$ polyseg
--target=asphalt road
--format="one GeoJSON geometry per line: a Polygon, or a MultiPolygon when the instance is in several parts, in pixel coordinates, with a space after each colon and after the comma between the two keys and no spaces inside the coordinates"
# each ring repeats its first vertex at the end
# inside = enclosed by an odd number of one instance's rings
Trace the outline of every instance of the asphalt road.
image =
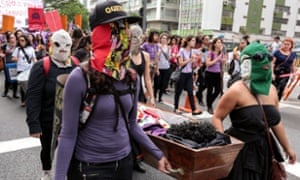
{"type": "MultiPolygon", "coordinates": [[[[20,100],[9,98],[4,98],[0,97],[0,165],[0,180],[36,180],[40,178],[42,173],[41,166],[39,158],[40,148],[39,144],[37,140],[28,138],[28,129],[25,120],[25,108],[20,107],[20,100]],[[11,144],[14,144],[14,148],[8,149],[11,144]],[[28,142],[29,140],[32,144],[27,148],[28,142]],[[25,140],[27,143],[23,144],[25,140]]],[[[297,93],[294,92],[289,99],[289,100],[281,104],[280,110],[289,140],[297,153],[300,157],[300,141],[298,140],[300,133],[299,129],[300,125],[299,117],[300,101],[296,99],[297,93]]],[[[147,169],[147,173],[143,174],[135,172],[134,175],[134,180],[171,180],[172,178],[146,165],[147,169]]],[[[167,110],[172,110],[171,102],[173,101],[173,93],[172,90],[169,94],[164,96],[165,104],[158,103],[157,107],[167,110]]],[[[300,175],[296,173],[289,173],[289,179],[293,180],[300,179],[300,175]]],[[[3,72],[0,72],[0,93],[3,93],[3,72]]],[[[199,120],[209,120],[210,116],[205,112],[199,117],[199,120]]],[[[225,121],[225,126],[230,126],[230,122],[227,118],[225,121]]],[[[181,103],[184,103],[184,92],[181,98],[181,103]]],[[[300,92],[298,87],[296,91],[300,92]]],[[[203,109],[205,108],[201,107],[199,108],[203,109]]],[[[300,172],[299,168],[297,172],[300,172]]]]}

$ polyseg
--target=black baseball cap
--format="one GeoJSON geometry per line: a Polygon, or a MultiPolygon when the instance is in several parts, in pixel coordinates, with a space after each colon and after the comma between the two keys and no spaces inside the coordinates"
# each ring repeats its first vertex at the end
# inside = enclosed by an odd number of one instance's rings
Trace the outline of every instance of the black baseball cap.
{"type": "Polygon", "coordinates": [[[104,1],[106,2],[97,3],[94,9],[91,13],[89,17],[89,23],[92,31],[97,25],[113,22],[119,20],[126,19],[130,24],[139,22],[143,19],[139,16],[129,16],[124,10],[124,9],[121,4],[115,1],[104,1]]]}

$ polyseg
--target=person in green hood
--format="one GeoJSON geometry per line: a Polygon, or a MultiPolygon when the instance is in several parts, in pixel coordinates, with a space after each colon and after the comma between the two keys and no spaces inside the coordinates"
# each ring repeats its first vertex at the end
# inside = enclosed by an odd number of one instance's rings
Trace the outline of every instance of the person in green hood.
{"type": "MultiPolygon", "coordinates": [[[[228,179],[235,180],[235,179],[252,180],[270,179],[271,158],[271,154],[267,139],[265,128],[264,117],[263,112],[258,102],[262,105],[269,127],[273,132],[286,154],[289,163],[296,163],[296,155],[288,141],[278,108],[278,98],[276,88],[271,84],[272,80],[272,69],[271,62],[272,58],[268,53],[267,49],[262,45],[258,43],[252,43],[245,48],[241,54],[241,72],[242,80],[236,81],[224,94],[221,98],[217,106],[216,110],[212,119],[212,123],[218,131],[226,133],[245,142],[245,145],[238,155],[235,161],[232,169],[229,175],[228,179]],[[228,114],[231,120],[231,127],[225,131],[222,123],[228,114]]],[[[284,160],[274,140],[272,146],[276,158],[280,163],[284,160]]],[[[276,138],[272,136],[271,139],[276,138]]]]}

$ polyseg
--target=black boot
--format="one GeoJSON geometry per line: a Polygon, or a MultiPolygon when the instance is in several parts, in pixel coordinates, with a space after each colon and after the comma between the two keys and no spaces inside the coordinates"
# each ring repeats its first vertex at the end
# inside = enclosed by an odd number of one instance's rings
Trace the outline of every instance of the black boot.
{"type": "Polygon", "coordinates": [[[135,159],[133,165],[133,169],[139,172],[144,173],[146,172],[146,170],[142,163],[142,160],[135,159]]]}
{"type": "Polygon", "coordinates": [[[2,95],[2,97],[7,97],[7,92],[5,91],[2,95]]]}

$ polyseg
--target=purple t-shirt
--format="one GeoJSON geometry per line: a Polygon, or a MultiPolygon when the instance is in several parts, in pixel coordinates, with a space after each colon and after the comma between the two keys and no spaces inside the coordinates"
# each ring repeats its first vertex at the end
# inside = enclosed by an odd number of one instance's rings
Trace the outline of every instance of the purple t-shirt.
{"type": "MultiPolygon", "coordinates": [[[[216,73],[220,73],[221,71],[221,60],[220,60],[214,64],[210,66],[208,66],[206,67],[206,71],[216,73]]],[[[218,57],[218,54],[211,51],[209,51],[207,55],[208,56],[206,57],[211,59],[211,61],[218,57]]]]}
{"type": "MultiPolygon", "coordinates": [[[[117,118],[115,108],[115,103],[113,95],[100,95],[94,107],[94,110],[86,127],[82,130],[78,131],[79,111],[82,99],[86,91],[86,83],[80,68],[75,68],[71,73],[66,83],[64,91],[63,112],[63,122],[57,152],[55,178],[57,180],[64,180],[67,173],[68,167],[74,150],[76,159],[85,162],[101,163],[119,160],[127,156],[131,151],[129,136],[120,109],[119,110],[119,121],[117,131],[114,131],[114,126],[117,118]]],[[[140,127],[136,124],[137,108],[137,92],[134,99],[131,94],[127,94],[120,97],[126,113],[128,114],[129,126],[133,138],[142,146],[151,152],[158,160],[164,155],[151,141],[140,127]]],[[[119,81],[115,81],[114,86],[120,90],[128,89],[128,85],[126,83],[119,81]]]]}
{"type": "MultiPolygon", "coordinates": [[[[199,54],[199,53],[196,49],[192,49],[188,51],[184,48],[181,48],[179,51],[178,56],[179,54],[179,57],[183,58],[183,61],[185,61],[189,60],[192,56],[194,54],[199,54]]],[[[193,71],[192,66],[192,62],[189,62],[189,63],[185,65],[185,67],[180,71],[183,73],[192,73],[193,71]]]]}
{"type": "Polygon", "coordinates": [[[149,53],[150,59],[152,61],[156,60],[155,59],[156,53],[158,52],[158,48],[159,48],[157,44],[155,43],[150,43],[146,42],[142,45],[142,49],[145,51],[149,53]]]}

